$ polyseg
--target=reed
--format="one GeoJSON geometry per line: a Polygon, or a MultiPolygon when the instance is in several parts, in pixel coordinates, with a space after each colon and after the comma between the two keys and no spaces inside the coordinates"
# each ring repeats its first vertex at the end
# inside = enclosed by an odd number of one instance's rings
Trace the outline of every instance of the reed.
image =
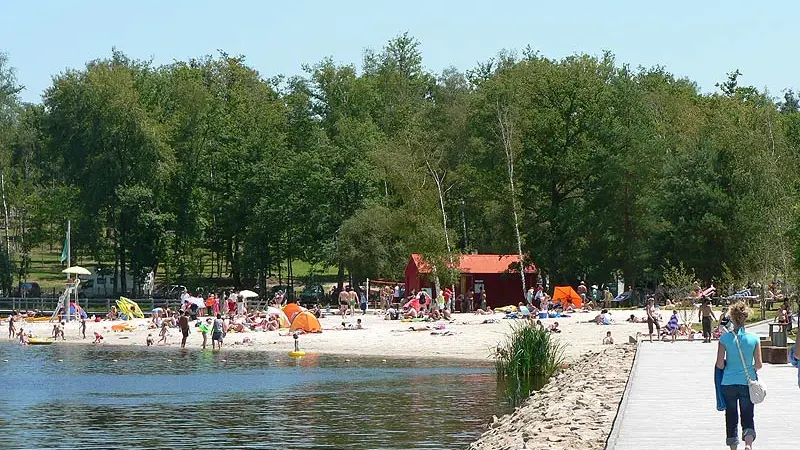
{"type": "Polygon", "coordinates": [[[564,344],[559,342],[548,332],[543,327],[535,325],[531,322],[525,321],[512,327],[511,332],[504,342],[499,343],[494,351],[494,356],[497,374],[499,378],[510,380],[522,380],[534,378],[549,378],[561,368],[564,361],[564,344]]]}

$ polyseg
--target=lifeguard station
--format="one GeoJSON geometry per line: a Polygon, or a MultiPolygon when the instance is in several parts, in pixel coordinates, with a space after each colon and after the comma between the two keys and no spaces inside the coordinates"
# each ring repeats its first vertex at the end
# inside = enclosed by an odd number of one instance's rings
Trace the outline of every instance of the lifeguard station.
{"type": "Polygon", "coordinates": [[[60,296],[58,302],[49,321],[59,320],[60,314],[63,314],[64,320],[68,322],[74,317],[77,318],[82,312],[77,304],[78,292],[78,288],[81,282],[77,275],[90,275],[91,271],[79,266],[71,266],[61,272],[71,275],[75,275],[75,278],[68,279],[65,285],[64,291],[60,296]],[[73,312],[71,306],[71,300],[75,299],[75,308],[73,312]],[[64,312],[62,313],[62,308],[64,312]]]}

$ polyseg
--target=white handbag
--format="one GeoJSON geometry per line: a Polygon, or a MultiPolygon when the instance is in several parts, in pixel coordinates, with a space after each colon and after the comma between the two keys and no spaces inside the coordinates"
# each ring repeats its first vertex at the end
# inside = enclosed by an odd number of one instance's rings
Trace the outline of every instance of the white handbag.
{"type": "Polygon", "coordinates": [[[758,404],[764,401],[767,394],[767,389],[765,383],[759,379],[754,380],[750,378],[748,367],[743,354],[736,330],[735,329],[732,333],[736,342],[737,347],[739,351],[748,385],[750,399],[753,404],[758,404]]]}

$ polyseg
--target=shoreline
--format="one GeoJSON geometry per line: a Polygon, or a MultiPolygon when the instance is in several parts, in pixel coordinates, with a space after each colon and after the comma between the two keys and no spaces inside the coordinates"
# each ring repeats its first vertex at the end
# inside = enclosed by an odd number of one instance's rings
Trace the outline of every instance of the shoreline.
{"type": "Polygon", "coordinates": [[[540,390],[535,392],[511,413],[499,418],[495,416],[489,425],[489,429],[470,445],[469,450],[497,450],[509,448],[539,450],[569,450],[576,449],[601,450],[605,448],[628,386],[637,348],[636,344],[612,345],[599,352],[588,354],[581,360],[550,380],[540,390]]]}
{"type": "MultiPolygon", "coordinates": [[[[504,314],[478,315],[470,313],[454,313],[451,322],[407,322],[384,320],[382,314],[350,315],[344,322],[354,323],[361,318],[364,330],[341,330],[342,316],[329,315],[320,319],[323,333],[303,334],[299,340],[301,349],[309,353],[326,354],[356,357],[409,358],[443,359],[493,365],[493,349],[504,340],[514,324],[520,323],[523,319],[504,319],[504,314]]],[[[570,363],[577,361],[588,351],[599,351],[607,347],[601,343],[607,332],[611,332],[616,344],[626,343],[638,334],[647,332],[647,324],[624,322],[625,318],[632,314],[643,318],[644,310],[626,310],[617,316],[615,325],[601,326],[591,322],[597,312],[580,312],[568,317],[541,320],[546,326],[558,322],[561,332],[553,336],[565,345],[565,360],[570,363]]],[[[102,345],[134,346],[146,348],[145,342],[148,333],[158,342],[159,330],[148,328],[149,319],[135,319],[127,322],[136,328],[131,331],[113,332],[111,326],[126,322],[120,321],[87,321],[86,339],[78,338],[79,322],[67,323],[65,332],[67,340],[53,345],[59,345],[65,342],[71,345],[93,345],[94,333],[98,332],[104,337],[102,345]]],[[[294,341],[287,329],[275,331],[248,331],[241,333],[230,332],[225,336],[223,350],[262,351],[281,353],[293,350],[294,341]]],[[[36,337],[45,338],[52,336],[53,323],[48,322],[23,322],[22,326],[36,337]]],[[[202,337],[192,321],[186,349],[195,352],[201,349],[202,337]]],[[[156,348],[180,348],[180,330],[172,327],[168,340],[169,345],[155,344],[156,348]]],[[[7,321],[0,321],[0,325],[7,330],[7,321]]],[[[211,339],[209,335],[207,343],[210,347],[211,339]]]]}

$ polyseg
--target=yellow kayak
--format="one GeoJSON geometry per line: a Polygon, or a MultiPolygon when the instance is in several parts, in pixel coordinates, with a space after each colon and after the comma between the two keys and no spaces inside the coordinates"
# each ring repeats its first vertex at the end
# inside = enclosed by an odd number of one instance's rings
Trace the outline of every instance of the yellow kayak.
{"type": "Polygon", "coordinates": [[[29,338],[28,342],[30,346],[31,345],[48,345],[53,344],[54,340],[50,338],[45,339],[43,338],[29,338]]]}

